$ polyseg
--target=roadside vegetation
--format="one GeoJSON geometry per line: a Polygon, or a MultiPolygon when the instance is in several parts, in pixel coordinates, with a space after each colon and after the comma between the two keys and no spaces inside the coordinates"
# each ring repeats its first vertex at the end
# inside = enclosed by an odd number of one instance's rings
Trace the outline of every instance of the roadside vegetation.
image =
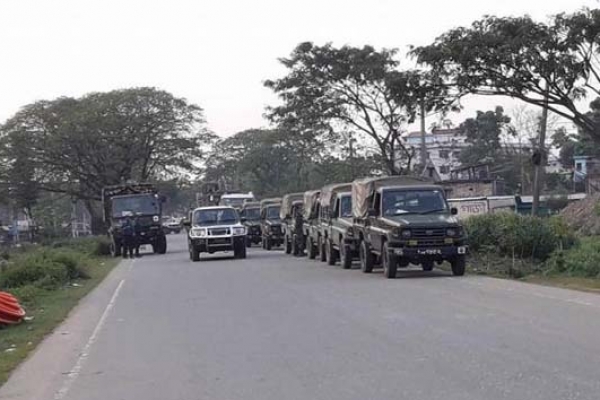
{"type": "Polygon", "coordinates": [[[116,264],[116,260],[107,257],[108,251],[108,244],[104,238],[84,238],[58,241],[44,245],[30,245],[2,253],[3,260],[0,275],[0,291],[6,291],[16,296],[27,313],[27,319],[22,324],[11,326],[0,326],[0,385],[6,381],[10,373],[37,345],[40,341],[65,319],[71,309],[105,277],[116,264]]]}
{"type": "Polygon", "coordinates": [[[469,261],[470,272],[519,279],[533,282],[586,290],[600,290],[600,236],[578,236],[561,216],[546,218],[519,215],[512,213],[499,213],[471,217],[466,222],[472,254],[469,261]]]}

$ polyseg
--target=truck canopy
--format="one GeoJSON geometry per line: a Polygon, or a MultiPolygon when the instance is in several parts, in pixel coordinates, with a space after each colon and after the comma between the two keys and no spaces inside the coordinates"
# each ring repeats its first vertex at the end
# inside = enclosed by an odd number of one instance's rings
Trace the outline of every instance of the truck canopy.
{"type": "Polygon", "coordinates": [[[156,188],[152,184],[146,183],[132,183],[128,184],[108,186],[103,188],[101,194],[103,206],[104,219],[105,223],[110,221],[112,214],[111,209],[112,205],[110,200],[114,197],[121,196],[143,194],[157,194],[158,192],[156,188]]]}
{"type": "Polygon", "coordinates": [[[283,196],[281,203],[280,215],[281,219],[285,219],[289,215],[291,214],[292,206],[295,203],[299,201],[303,201],[304,193],[291,193],[283,196]]]}
{"type": "Polygon", "coordinates": [[[281,202],[281,198],[271,198],[267,199],[263,199],[261,202],[260,200],[260,206],[261,210],[270,205],[279,205],[281,202]]]}
{"type": "Polygon", "coordinates": [[[245,202],[242,207],[242,209],[255,208],[260,208],[261,203],[257,201],[251,201],[249,202],[245,202]]]}
{"type": "Polygon", "coordinates": [[[360,219],[366,218],[368,215],[369,201],[374,194],[376,190],[382,187],[393,186],[421,186],[425,184],[432,184],[431,180],[421,177],[400,175],[399,176],[374,177],[358,179],[353,182],[351,186],[352,195],[353,217],[360,219]]]}
{"type": "Polygon", "coordinates": [[[321,190],[312,190],[304,193],[304,207],[303,216],[305,220],[313,219],[317,217],[317,212],[318,208],[317,207],[321,190]]]}
{"type": "Polygon", "coordinates": [[[326,208],[331,207],[334,200],[337,194],[345,192],[350,192],[352,188],[352,183],[340,183],[324,186],[321,191],[320,202],[321,206],[326,208]]]}

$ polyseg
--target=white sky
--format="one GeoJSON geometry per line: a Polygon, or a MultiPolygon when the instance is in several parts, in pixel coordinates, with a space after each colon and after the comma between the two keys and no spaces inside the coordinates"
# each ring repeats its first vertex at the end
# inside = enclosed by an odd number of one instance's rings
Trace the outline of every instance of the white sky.
{"type": "MultiPolygon", "coordinates": [[[[217,1],[185,0],[0,0],[0,123],[24,105],[42,99],[51,99],[61,96],[78,96],[90,92],[138,86],[155,86],[169,91],[203,107],[210,129],[223,136],[248,128],[266,126],[267,122],[262,117],[265,105],[276,103],[275,96],[261,84],[266,79],[282,76],[284,71],[276,59],[288,55],[299,42],[310,40],[320,44],[330,41],[337,45],[349,44],[354,45],[372,44],[376,47],[397,47],[404,53],[410,44],[425,45],[449,28],[468,24],[485,14],[504,15],[529,14],[539,19],[563,11],[573,11],[584,6],[598,6],[597,0],[420,0],[416,1],[386,0],[359,1],[355,0],[223,0],[217,1]]],[[[475,109],[488,109],[499,103],[501,99],[479,98],[468,101],[464,116],[472,114],[475,109]]]]}

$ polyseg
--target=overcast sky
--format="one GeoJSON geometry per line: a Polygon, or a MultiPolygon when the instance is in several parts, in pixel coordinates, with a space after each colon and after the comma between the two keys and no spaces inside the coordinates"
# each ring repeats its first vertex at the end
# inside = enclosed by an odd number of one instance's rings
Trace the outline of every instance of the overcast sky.
{"type": "MultiPolygon", "coordinates": [[[[262,116],[265,106],[277,100],[262,84],[263,80],[281,76],[284,72],[276,58],[288,55],[300,41],[313,41],[320,44],[330,41],[337,45],[349,44],[399,48],[404,54],[410,44],[425,45],[449,28],[468,24],[485,14],[504,15],[529,14],[536,18],[544,18],[555,13],[598,5],[597,0],[420,0],[416,1],[384,0],[359,1],[355,0],[217,0],[0,0],[0,123],[13,114],[22,106],[39,99],[51,99],[61,96],[78,96],[90,92],[137,86],[153,86],[167,90],[203,107],[210,128],[223,137],[244,129],[268,125],[262,116]]],[[[495,105],[500,100],[487,98],[468,101],[466,114],[495,105]]]]}

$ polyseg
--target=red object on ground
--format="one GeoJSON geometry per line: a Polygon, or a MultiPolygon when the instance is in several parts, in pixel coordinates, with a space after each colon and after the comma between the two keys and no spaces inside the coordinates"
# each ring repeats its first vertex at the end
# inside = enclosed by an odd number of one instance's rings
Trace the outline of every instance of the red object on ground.
{"type": "Polygon", "coordinates": [[[22,321],[26,314],[25,312],[19,304],[16,298],[10,294],[5,292],[0,292],[0,324],[18,324],[22,321]]]}

